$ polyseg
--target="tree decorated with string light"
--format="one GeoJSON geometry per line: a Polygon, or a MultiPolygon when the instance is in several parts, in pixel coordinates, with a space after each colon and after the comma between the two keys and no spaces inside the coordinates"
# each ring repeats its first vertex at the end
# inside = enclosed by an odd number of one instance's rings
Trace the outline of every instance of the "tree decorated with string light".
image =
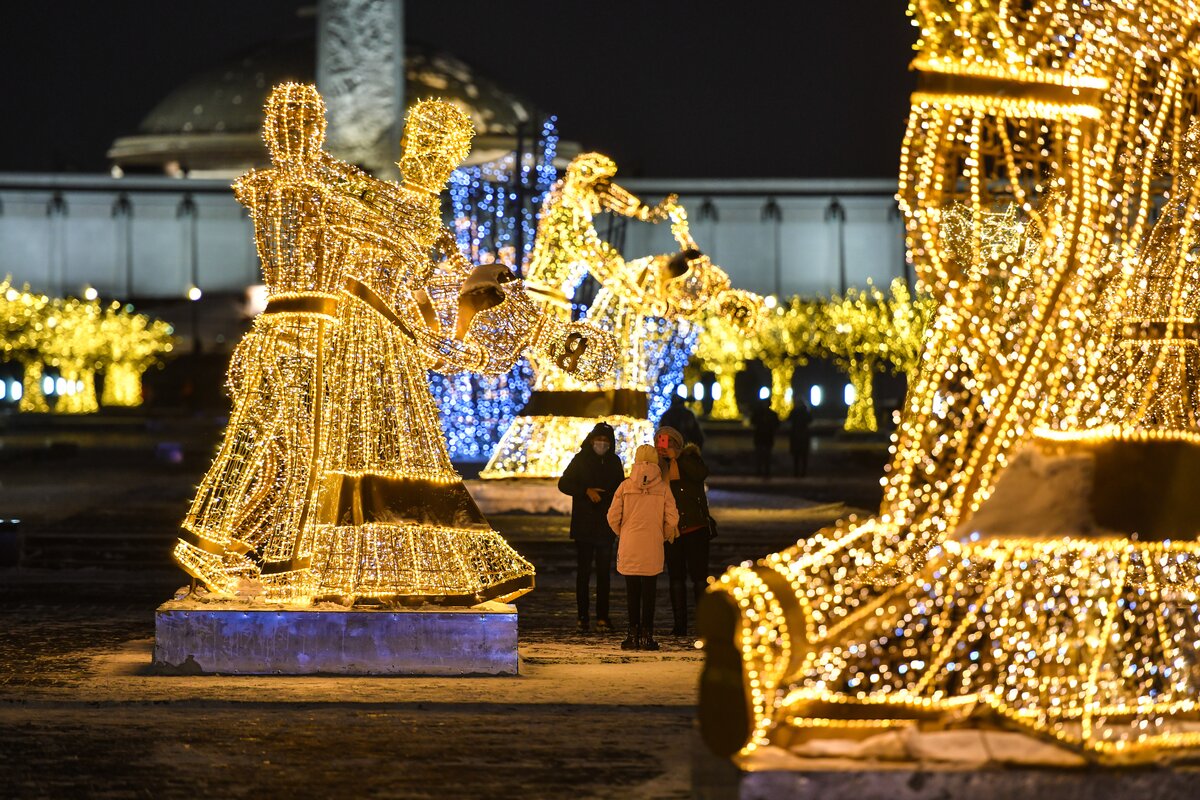
{"type": "Polygon", "coordinates": [[[931,310],[931,300],[914,295],[903,280],[895,279],[886,295],[870,282],[865,289],[851,288],[844,294],[806,305],[803,301],[795,305],[805,311],[796,313],[792,345],[800,358],[828,358],[846,373],[855,393],[847,413],[844,430],[854,432],[873,432],[877,430],[874,406],[873,379],[875,372],[890,369],[893,373],[911,375],[919,363],[923,331],[931,310]]]}
{"type": "Polygon", "coordinates": [[[19,411],[44,412],[50,408],[41,389],[42,377],[42,364],[40,349],[43,339],[47,332],[45,311],[50,301],[48,297],[32,293],[26,287],[19,289],[12,285],[11,279],[7,277],[0,283],[0,355],[6,361],[14,361],[21,364],[23,369],[22,391],[19,403],[19,411]]]}
{"type": "Polygon", "coordinates": [[[163,363],[163,358],[173,350],[174,344],[171,326],[165,322],[126,310],[115,300],[105,312],[100,323],[107,349],[104,355],[104,385],[101,403],[107,407],[135,407],[143,404],[142,376],[150,368],[163,363]]]}

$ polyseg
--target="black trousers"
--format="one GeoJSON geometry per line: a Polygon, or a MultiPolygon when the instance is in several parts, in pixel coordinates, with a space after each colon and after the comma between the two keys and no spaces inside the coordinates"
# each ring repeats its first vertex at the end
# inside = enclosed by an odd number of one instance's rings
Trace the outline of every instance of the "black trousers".
{"type": "Polygon", "coordinates": [[[674,542],[665,544],[665,551],[674,623],[674,628],[679,631],[687,630],[687,581],[691,581],[693,598],[697,602],[706,588],[709,575],[709,537],[707,528],[679,535],[674,542]]]}
{"type": "Polygon", "coordinates": [[[769,443],[767,444],[755,444],[755,462],[756,475],[769,479],[771,472],[771,465],[773,453],[773,444],[769,443]]]}
{"type": "Polygon", "coordinates": [[[807,474],[811,441],[811,437],[805,437],[802,439],[793,439],[791,443],[791,452],[793,460],[793,473],[795,477],[803,477],[807,474]]]}
{"type": "Polygon", "coordinates": [[[648,636],[653,636],[656,596],[657,576],[624,576],[626,585],[629,620],[630,628],[640,627],[641,632],[648,636]]]}
{"type": "Polygon", "coordinates": [[[576,541],[577,559],[577,573],[576,592],[578,619],[589,620],[589,587],[593,565],[596,572],[596,616],[598,620],[609,620],[610,579],[613,555],[613,542],[600,544],[589,542],[576,541]]]}

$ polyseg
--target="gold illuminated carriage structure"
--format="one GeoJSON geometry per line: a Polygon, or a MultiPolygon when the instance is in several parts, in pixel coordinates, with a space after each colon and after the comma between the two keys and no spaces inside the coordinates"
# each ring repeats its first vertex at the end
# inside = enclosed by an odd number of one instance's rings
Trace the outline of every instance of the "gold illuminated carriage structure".
{"type": "Polygon", "coordinates": [[[749,333],[760,318],[761,297],[731,288],[728,275],[700,251],[690,234],[686,214],[673,195],[651,208],[613,181],[617,165],[604,155],[586,152],[573,160],[544,203],[526,285],[549,317],[566,326],[575,317],[596,328],[612,333],[620,348],[614,367],[597,379],[587,380],[570,370],[573,359],[584,352],[570,342],[558,361],[534,354],[535,383],[529,402],[505,433],[480,477],[557,478],[594,424],[602,419],[615,427],[617,453],[630,464],[634,447],[652,438],[651,404],[667,370],[683,371],[705,314],[720,314],[749,333]],[[603,211],[644,222],[669,222],[680,251],[626,261],[619,251],[597,233],[593,218],[603,211]],[[576,294],[586,277],[601,287],[585,310],[576,301],[576,294]]]}
{"type": "Polygon", "coordinates": [[[939,303],[893,444],[880,513],[867,520],[848,519],[752,566],[729,570],[711,589],[701,623],[708,653],[702,684],[701,722],[707,741],[721,752],[748,754],[767,744],[809,753],[819,739],[865,740],[897,730],[1005,727],[1102,762],[1147,761],[1200,748],[1200,584],[1200,513],[1166,486],[1138,486],[1140,466],[1158,458],[1143,445],[1172,441],[1170,480],[1192,474],[1195,442],[1196,140],[1186,129],[1197,108],[1196,5],[1175,2],[1001,3],[913,1],[909,9],[919,29],[918,82],[902,152],[900,198],[917,275],[939,303]],[[1100,498],[1082,524],[1049,531],[1009,495],[1005,509],[987,507],[994,490],[999,504],[1006,480],[1019,480],[1024,451],[1058,446],[1112,451],[1095,459],[1094,485],[1069,491],[1139,497],[1135,513],[1118,514],[1100,498]]]}
{"type": "Polygon", "coordinates": [[[533,588],[533,568],[489,526],[452,466],[428,382],[428,371],[506,372],[527,348],[558,358],[568,340],[588,347],[570,366],[589,378],[610,368],[612,341],[585,324],[549,320],[525,294],[521,281],[500,264],[472,267],[441,223],[439,196],[451,172],[468,153],[473,129],[465,114],[447,101],[423,101],[409,110],[399,184],[375,179],[323,151],[324,104],[312,86],[284,84],[268,99],[264,135],[273,165],[240,178],[234,192],[251,213],[268,293],[267,308],[234,352],[227,377],[234,405],[223,443],[192,504],[174,557],[214,595],[305,605],[320,600],[352,603],[474,603],[515,598],[533,588]]]}

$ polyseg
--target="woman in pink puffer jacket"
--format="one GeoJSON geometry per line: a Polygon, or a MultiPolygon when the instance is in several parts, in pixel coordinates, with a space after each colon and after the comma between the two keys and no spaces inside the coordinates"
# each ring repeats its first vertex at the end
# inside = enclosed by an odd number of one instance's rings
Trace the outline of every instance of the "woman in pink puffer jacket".
{"type": "Polygon", "coordinates": [[[657,576],[664,570],[664,542],[673,540],[678,534],[677,528],[679,516],[668,482],[664,480],[657,451],[651,444],[637,447],[631,475],[617,487],[606,519],[618,538],[617,571],[625,577],[628,598],[629,634],[621,649],[659,650],[653,635],[657,576]]]}

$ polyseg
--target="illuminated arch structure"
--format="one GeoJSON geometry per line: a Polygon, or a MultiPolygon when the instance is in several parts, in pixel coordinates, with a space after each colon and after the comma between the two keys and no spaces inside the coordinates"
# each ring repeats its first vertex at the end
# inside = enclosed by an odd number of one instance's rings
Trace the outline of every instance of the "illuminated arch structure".
{"type": "Polygon", "coordinates": [[[1017,446],[1036,428],[1068,437],[1132,441],[1195,441],[1191,256],[1195,199],[1194,140],[1184,135],[1197,87],[1193,32],[1200,10],[1193,3],[1116,0],[1074,4],[1038,0],[1020,4],[914,0],[909,8],[922,32],[915,66],[921,75],[902,152],[901,197],[914,264],[941,304],[930,326],[922,369],[910,390],[878,516],[864,522],[851,519],[753,565],[728,571],[711,590],[702,623],[709,657],[702,683],[701,723],[709,744],[721,752],[748,752],[767,743],[793,747],[818,738],[862,739],[892,729],[988,723],[1017,729],[1101,760],[1147,760],[1200,746],[1197,567],[1198,515],[1185,518],[1165,540],[1162,524],[1142,518],[1143,541],[1097,512],[1098,529],[1083,535],[991,535],[970,525],[1017,446]],[[1164,163],[1177,178],[1173,205],[1147,238],[1153,205],[1170,183],[1155,178],[1164,163]],[[993,229],[1011,207],[1017,215],[1002,237],[993,229]]]}

